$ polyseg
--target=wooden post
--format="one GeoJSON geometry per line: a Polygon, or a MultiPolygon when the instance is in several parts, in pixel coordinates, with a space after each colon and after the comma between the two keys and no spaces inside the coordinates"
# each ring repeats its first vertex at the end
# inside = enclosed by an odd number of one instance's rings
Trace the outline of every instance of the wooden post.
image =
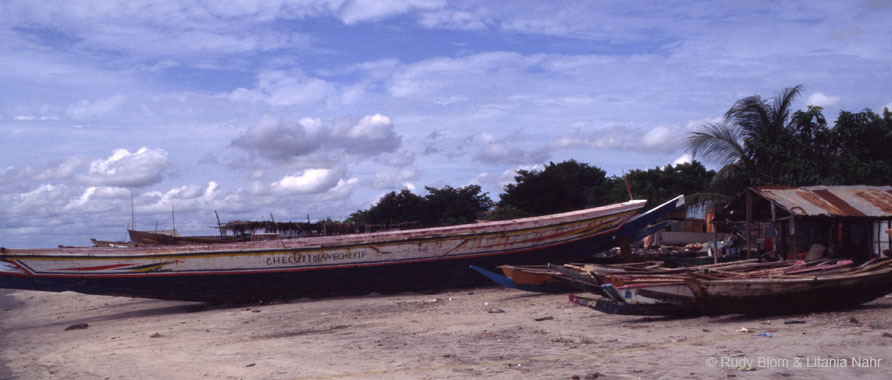
{"type": "Polygon", "coordinates": [[[222,239],[224,237],[224,233],[220,219],[218,214],[216,210],[215,209],[215,214],[217,221],[219,232],[222,239]]]}
{"type": "MultiPolygon", "coordinates": [[[[783,255],[783,253],[779,251],[778,240],[779,235],[777,223],[776,206],[775,201],[770,201],[770,207],[772,222],[771,226],[775,233],[772,242],[772,248],[775,252],[779,252],[779,255],[783,255]]],[[[787,257],[783,256],[781,257],[784,259],[787,257]]]]}
{"type": "Polygon", "coordinates": [[[620,251],[622,256],[626,262],[632,262],[632,256],[630,242],[628,237],[623,237],[619,242],[620,251]]]}
{"type": "Polygon", "coordinates": [[[798,254],[798,245],[796,233],[796,229],[795,218],[791,212],[789,220],[790,225],[791,245],[791,250],[795,258],[798,254]]]}
{"type": "Polygon", "coordinates": [[[746,258],[748,259],[751,257],[752,245],[751,224],[752,220],[752,191],[748,190],[746,193],[746,227],[747,251],[746,258]]]}

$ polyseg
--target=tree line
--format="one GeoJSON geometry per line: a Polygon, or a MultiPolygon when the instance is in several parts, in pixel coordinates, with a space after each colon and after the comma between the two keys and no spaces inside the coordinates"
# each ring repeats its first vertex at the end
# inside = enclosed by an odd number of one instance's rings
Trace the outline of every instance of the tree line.
{"type": "Polygon", "coordinates": [[[480,219],[497,220],[550,214],[621,202],[634,198],[648,200],[648,208],[683,194],[694,199],[729,200],[750,186],[871,185],[892,185],[892,114],[885,108],[881,116],[868,108],[856,113],[841,110],[834,125],[829,125],[820,106],[808,106],[806,110],[792,110],[792,104],[802,89],[801,85],[785,89],[768,100],[756,95],[736,101],[720,121],[705,123],[690,133],[685,144],[694,157],[722,165],[718,171],[709,170],[699,161],[631,171],[622,176],[607,176],[605,171],[587,163],[570,160],[557,163],[550,162],[541,169],[516,171],[515,182],[504,186],[496,203],[477,184],[461,187],[425,187],[427,196],[417,195],[408,190],[390,192],[369,208],[349,215],[347,222],[428,227],[470,223],[480,219]]]}

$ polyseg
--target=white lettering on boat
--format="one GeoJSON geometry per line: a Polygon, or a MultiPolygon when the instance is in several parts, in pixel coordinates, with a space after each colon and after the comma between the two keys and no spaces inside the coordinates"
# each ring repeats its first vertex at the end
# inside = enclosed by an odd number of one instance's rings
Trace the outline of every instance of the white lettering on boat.
{"type": "Polygon", "coordinates": [[[275,255],[266,257],[266,262],[267,266],[309,263],[318,263],[334,261],[356,260],[364,258],[368,252],[363,250],[359,251],[339,252],[329,253],[305,254],[296,252],[290,255],[275,255]]]}

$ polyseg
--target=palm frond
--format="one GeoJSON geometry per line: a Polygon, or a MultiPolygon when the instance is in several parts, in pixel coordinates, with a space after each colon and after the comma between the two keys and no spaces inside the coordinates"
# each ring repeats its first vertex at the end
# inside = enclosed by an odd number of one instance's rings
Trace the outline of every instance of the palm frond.
{"type": "Polygon", "coordinates": [[[729,124],[739,126],[742,132],[743,137],[750,138],[754,138],[763,135],[767,132],[766,126],[770,124],[771,117],[767,111],[765,101],[756,95],[738,100],[725,114],[725,122],[729,124]]]}
{"type": "Polygon", "coordinates": [[[774,127],[779,130],[786,127],[786,122],[789,118],[793,100],[800,94],[802,88],[802,84],[792,87],[786,88],[774,98],[773,107],[771,110],[774,127]]]}
{"type": "Polygon", "coordinates": [[[735,128],[725,123],[710,122],[702,125],[688,136],[687,141],[687,145],[692,153],[692,157],[696,157],[699,152],[704,159],[726,165],[736,163],[745,159],[746,155],[741,142],[741,137],[739,131],[735,128]]]}

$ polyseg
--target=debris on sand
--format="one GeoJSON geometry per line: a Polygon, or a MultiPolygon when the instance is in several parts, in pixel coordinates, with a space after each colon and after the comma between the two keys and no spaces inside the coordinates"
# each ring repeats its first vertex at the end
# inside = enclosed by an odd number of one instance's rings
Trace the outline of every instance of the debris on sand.
{"type": "Polygon", "coordinates": [[[77,324],[74,324],[67,327],[63,330],[66,331],[73,330],[86,329],[90,326],[89,325],[85,323],[81,323],[77,324]]]}

